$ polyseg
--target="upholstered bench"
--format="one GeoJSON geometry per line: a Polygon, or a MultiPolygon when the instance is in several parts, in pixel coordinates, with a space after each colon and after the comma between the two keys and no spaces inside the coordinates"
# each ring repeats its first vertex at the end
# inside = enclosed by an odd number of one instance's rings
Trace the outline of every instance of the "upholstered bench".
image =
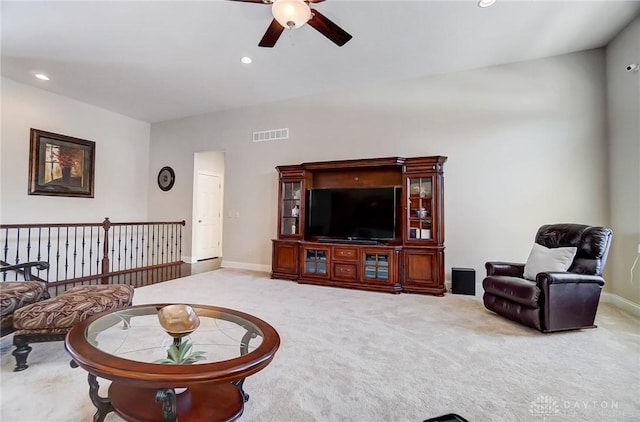
{"type": "Polygon", "coordinates": [[[21,371],[28,368],[26,362],[31,349],[28,343],[64,340],[67,332],[76,324],[93,315],[110,310],[125,308],[131,305],[134,292],[134,287],[127,285],[91,285],[74,287],[55,297],[31,304],[17,309],[13,314],[13,325],[15,329],[13,343],[16,348],[12,353],[16,359],[16,367],[13,371],[21,371]]]}
{"type": "Polygon", "coordinates": [[[48,299],[49,296],[45,282],[32,280],[31,269],[35,268],[40,271],[48,269],[48,263],[44,262],[28,262],[15,265],[0,266],[0,273],[3,279],[0,283],[0,336],[7,335],[14,331],[13,322],[13,313],[18,309],[44,299],[48,299]],[[7,272],[15,272],[20,274],[25,280],[8,281],[4,281],[7,272]]]}

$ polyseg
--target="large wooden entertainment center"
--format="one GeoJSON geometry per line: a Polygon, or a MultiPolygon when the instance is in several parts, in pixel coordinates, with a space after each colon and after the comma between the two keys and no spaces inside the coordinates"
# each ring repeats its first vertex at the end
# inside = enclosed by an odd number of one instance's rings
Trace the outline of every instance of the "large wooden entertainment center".
{"type": "Polygon", "coordinates": [[[273,240],[272,265],[271,277],[294,280],[304,283],[393,292],[409,292],[443,295],[445,291],[444,280],[444,258],[443,165],[448,157],[433,156],[406,158],[397,157],[306,163],[296,165],[278,166],[279,184],[278,238],[273,240]],[[373,187],[394,187],[400,190],[401,198],[397,206],[394,237],[380,241],[356,239],[336,239],[311,236],[307,224],[310,189],[329,188],[369,188],[373,187]]]}

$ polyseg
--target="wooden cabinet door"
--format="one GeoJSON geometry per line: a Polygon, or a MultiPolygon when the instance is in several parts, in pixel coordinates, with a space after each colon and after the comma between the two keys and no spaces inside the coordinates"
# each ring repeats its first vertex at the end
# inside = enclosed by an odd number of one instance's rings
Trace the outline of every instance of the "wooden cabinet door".
{"type": "Polygon", "coordinates": [[[421,293],[427,293],[441,295],[445,292],[443,268],[444,258],[443,250],[439,248],[428,249],[424,248],[418,249],[409,249],[405,248],[403,251],[403,270],[402,285],[403,291],[421,293]]]}
{"type": "Polygon", "coordinates": [[[282,278],[294,280],[298,278],[299,260],[299,246],[298,242],[286,241],[281,241],[273,240],[272,259],[272,269],[271,278],[282,278]]]}

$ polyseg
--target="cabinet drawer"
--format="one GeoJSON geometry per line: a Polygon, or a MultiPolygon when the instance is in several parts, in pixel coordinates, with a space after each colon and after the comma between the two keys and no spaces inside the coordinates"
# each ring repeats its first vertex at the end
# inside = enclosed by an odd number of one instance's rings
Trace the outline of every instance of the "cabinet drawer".
{"type": "Polygon", "coordinates": [[[334,259],[352,260],[356,260],[357,258],[357,249],[355,248],[351,248],[337,247],[335,248],[334,249],[334,259]]]}
{"type": "Polygon", "coordinates": [[[335,263],[333,270],[333,278],[337,280],[341,280],[354,281],[357,279],[357,264],[339,263],[335,263]]]}

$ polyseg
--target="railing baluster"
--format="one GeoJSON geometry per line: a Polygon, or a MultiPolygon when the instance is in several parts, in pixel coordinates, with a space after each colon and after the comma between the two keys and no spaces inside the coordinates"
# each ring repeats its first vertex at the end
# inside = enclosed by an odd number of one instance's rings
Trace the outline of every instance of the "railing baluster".
{"type": "Polygon", "coordinates": [[[109,269],[109,256],[108,233],[111,226],[111,223],[107,217],[103,223],[103,227],[105,231],[104,238],[103,254],[102,267],[102,272],[103,276],[101,280],[101,284],[108,284],[109,280],[109,275],[108,277],[109,269]]]}
{"type": "Polygon", "coordinates": [[[176,261],[181,260],[181,255],[182,247],[181,249],[182,241],[182,229],[183,225],[180,225],[179,228],[179,254],[176,260],[176,261]]]}
{"type": "Polygon", "coordinates": [[[100,247],[100,230],[98,227],[97,232],[96,252],[96,274],[100,274],[101,270],[101,266],[100,265],[101,263],[99,255],[100,247]]]}
{"type": "Polygon", "coordinates": [[[77,268],[77,227],[74,227],[73,251],[73,278],[76,278],[77,268]]]}
{"type": "Polygon", "coordinates": [[[7,227],[5,230],[5,241],[4,248],[3,261],[6,262],[7,262],[8,250],[8,246],[9,230],[7,227]]]}
{"type": "Polygon", "coordinates": [[[18,229],[17,232],[17,238],[16,242],[18,246],[16,249],[15,265],[19,263],[19,254],[20,236],[20,229],[18,229]]]}
{"type": "Polygon", "coordinates": [[[55,282],[59,280],[59,271],[60,251],[60,227],[58,227],[57,230],[56,251],[56,278],[55,282]]]}
{"type": "MultiPolygon", "coordinates": [[[[162,224],[164,225],[161,225],[162,233],[162,245],[166,244],[165,243],[165,239],[166,225],[162,224]]],[[[160,248],[161,256],[161,263],[164,263],[164,248],[160,248]]],[[[168,237],[167,238],[168,240],[168,237]]]]}
{"type": "MultiPolygon", "coordinates": [[[[147,241],[147,236],[149,236],[149,226],[142,226],[142,250],[140,253],[140,263],[143,268],[144,266],[144,259],[147,255],[144,252],[144,244],[146,239],[147,241]],[[146,232],[145,230],[146,227],[146,232]]],[[[149,252],[149,248],[147,248],[147,252],[149,252]]],[[[147,245],[149,245],[149,242],[147,242],[147,245]]]]}
{"type": "Polygon", "coordinates": [[[135,267],[138,267],[139,249],[141,232],[140,230],[140,226],[138,225],[136,225],[136,238],[135,257],[135,267]]]}
{"type": "MultiPolygon", "coordinates": [[[[5,237],[4,252],[2,261],[7,263],[8,245],[9,230],[7,227],[5,230],[5,237]]],[[[7,272],[3,272],[2,275],[3,277],[3,281],[6,281],[7,272]]]]}
{"type": "Polygon", "coordinates": [[[155,225],[156,224],[152,225],[152,240],[151,259],[151,265],[155,264],[154,263],[154,261],[156,246],[155,240],[156,236],[156,232],[155,225]]]}
{"type": "Polygon", "coordinates": [[[88,256],[89,266],[89,275],[93,274],[92,273],[91,269],[92,265],[93,249],[93,226],[91,226],[90,229],[90,238],[91,240],[89,246],[89,252],[88,256]]]}
{"type": "Polygon", "coordinates": [[[39,227],[38,230],[38,245],[37,256],[36,260],[39,261],[41,260],[41,227],[39,227]]]}
{"type": "Polygon", "coordinates": [[[163,262],[162,250],[162,246],[164,242],[164,233],[163,226],[162,224],[158,224],[158,229],[157,256],[157,263],[160,264],[163,262]]]}
{"type": "Polygon", "coordinates": [[[172,239],[171,238],[171,225],[169,224],[165,224],[166,229],[167,233],[166,246],[166,261],[164,262],[170,262],[171,257],[170,254],[170,243],[172,239]]]}
{"type": "MultiPolygon", "coordinates": [[[[116,235],[116,230],[113,230],[112,239],[112,244],[111,255],[113,259],[112,270],[115,269],[116,262],[118,264],[118,268],[119,270],[120,254],[120,250],[121,238],[122,237],[118,236],[118,250],[117,248],[118,253],[117,260],[116,259],[115,251],[116,235]]],[[[119,227],[118,230],[121,231],[121,227],[119,227]]]]}
{"type": "Polygon", "coordinates": [[[173,250],[174,246],[174,229],[175,227],[172,223],[169,227],[171,235],[170,249],[169,258],[170,260],[174,258],[173,250]]]}
{"type": "Polygon", "coordinates": [[[30,258],[31,242],[31,229],[29,226],[27,233],[27,244],[26,248],[27,252],[27,257],[26,262],[30,262],[30,258]]]}
{"type": "MultiPolygon", "coordinates": [[[[50,262],[51,242],[51,226],[48,227],[47,244],[47,262],[50,262]]],[[[47,280],[49,280],[51,268],[49,267],[47,270],[47,280]]]]}
{"type": "Polygon", "coordinates": [[[134,232],[134,226],[131,226],[130,241],[130,251],[129,249],[130,257],[130,263],[131,267],[135,266],[133,265],[134,259],[133,261],[134,245],[134,236],[133,238],[134,232]]]}
{"type": "Polygon", "coordinates": [[[86,239],[85,234],[86,230],[86,226],[82,226],[82,235],[81,250],[82,248],[81,257],[81,277],[85,276],[84,275],[85,259],[85,251],[86,239]]]}
{"type": "Polygon", "coordinates": [[[64,267],[65,279],[68,279],[68,265],[69,245],[69,227],[66,228],[65,243],[65,263],[64,267]]]}

